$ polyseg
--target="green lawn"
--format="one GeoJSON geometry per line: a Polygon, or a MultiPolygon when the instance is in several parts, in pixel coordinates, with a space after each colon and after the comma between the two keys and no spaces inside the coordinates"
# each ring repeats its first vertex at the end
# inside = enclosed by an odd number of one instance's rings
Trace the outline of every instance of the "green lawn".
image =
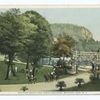
{"type": "MultiPolygon", "coordinates": [[[[22,69],[25,69],[25,67],[27,65],[23,64],[16,64],[16,65],[18,68],[17,76],[15,77],[11,77],[10,80],[5,80],[6,71],[7,69],[7,65],[3,62],[1,60],[0,65],[0,84],[23,84],[28,83],[28,79],[27,81],[25,73],[21,72],[22,69]]],[[[43,82],[44,80],[44,76],[43,78],[44,73],[47,74],[45,73],[51,72],[53,68],[51,67],[43,66],[45,67],[41,67],[36,75],[37,81],[38,82],[43,82]]]]}
{"type": "MultiPolygon", "coordinates": [[[[1,60],[0,65],[0,84],[23,84],[28,83],[28,79],[27,81],[25,73],[21,72],[22,69],[25,69],[25,64],[16,64],[16,65],[18,68],[17,76],[15,77],[11,77],[11,79],[9,80],[5,80],[6,71],[7,69],[7,65],[3,62],[1,60]]],[[[63,91],[100,91],[100,79],[99,81],[91,82],[85,84],[81,87],[79,88],[77,87],[67,88],[63,91]]],[[[43,75],[48,73],[49,72],[50,72],[54,69],[52,67],[44,66],[45,67],[41,67],[36,75],[37,81],[37,82],[41,82],[45,81],[43,75]]],[[[60,78],[66,77],[71,75],[65,75],[60,78]]]]}
{"type": "Polygon", "coordinates": [[[94,82],[90,82],[85,84],[81,87],[74,87],[63,90],[66,91],[100,91],[100,80],[94,82]]]}
{"type": "Polygon", "coordinates": [[[3,61],[4,59],[4,55],[1,55],[0,53],[0,61],[3,61]]]}
{"type": "MultiPolygon", "coordinates": [[[[10,80],[5,80],[6,73],[7,69],[7,65],[2,61],[0,61],[0,84],[23,84],[28,83],[30,82],[26,79],[26,75],[25,72],[20,71],[23,69],[25,69],[26,65],[25,64],[21,64],[19,63],[20,64],[17,63],[14,65],[18,67],[18,71],[16,75],[18,76],[14,77],[10,77],[10,80]]],[[[46,65],[40,68],[39,69],[37,73],[36,74],[37,82],[44,82],[45,81],[44,76],[44,74],[47,74],[53,71],[53,67],[48,66],[50,65],[46,65]]],[[[65,74],[67,75],[62,75],[59,77],[60,79],[66,77],[72,76],[73,75],[65,74]]]]}

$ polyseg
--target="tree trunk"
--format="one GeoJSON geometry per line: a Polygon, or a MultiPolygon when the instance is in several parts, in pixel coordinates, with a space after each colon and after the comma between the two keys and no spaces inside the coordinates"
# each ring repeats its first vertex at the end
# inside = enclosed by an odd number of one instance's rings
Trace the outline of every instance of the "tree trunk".
{"type": "Polygon", "coordinates": [[[51,56],[49,56],[49,61],[48,65],[50,65],[51,60],[51,56]]]}
{"type": "Polygon", "coordinates": [[[80,84],[79,82],[78,87],[81,87],[81,83],[80,84]]]}
{"type": "Polygon", "coordinates": [[[33,67],[32,74],[34,78],[35,75],[35,69],[37,68],[33,67]]]}
{"type": "Polygon", "coordinates": [[[11,68],[11,73],[12,71],[13,76],[16,76],[15,71],[13,67],[14,54],[15,53],[11,53],[8,55],[9,59],[9,64],[11,68]]]}
{"type": "Polygon", "coordinates": [[[16,76],[15,72],[13,68],[13,63],[14,57],[14,53],[10,53],[9,55],[8,53],[8,58],[9,60],[7,64],[8,65],[7,70],[6,76],[5,80],[9,79],[9,70],[11,67],[11,71],[14,77],[15,76],[16,76]]]}
{"type": "Polygon", "coordinates": [[[59,90],[62,91],[63,90],[62,87],[62,85],[59,90]]]}
{"type": "Polygon", "coordinates": [[[34,58],[33,61],[33,65],[32,63],[33,68],[32,73],[34,77],[35,75],[35,70],[38,64],[38,58],[34,58]]]}
{"type": "Polygon", "coordinates": [[[67,74],[67,69],[68,68],[64,67],[65,74],[67,74]]]}
{"type": "Polygon", "coordinates": [[[15,75],[16,77],[15,71],[13,67],[13,64],[11,62],[11,71],[14,77],[15,75]]]}
{"type": "Polygon", "coordinates": [[[26,69],[29,69],[29,56],[28,54],[27,60],[26,69]]]}
{"type": "Polygon", "coordinates": [[[9,78],[9,74],[10,64],[8,62],[7,67],[7,71],[5,80],[8,80],[9,78]]]}
{"type": "Polygon", "coordinates": [[[42,66],[44,64],[43,59],[42,57],[41,59],[42,63],[41,62],[42,66]]]}
{"type": "Polygon", "coordinates": [[[11,69],[11,73],[12,71],[13,76],[16,76],[15,71],[13,67],[14,54],[15,53],[11,53],[7,56],[9,56],[9,62],[11,69]]]}
{"type": "Polygon", "coordinates": [[[78,66],[76,64],[76,74],[78,74],[78,66]]]}

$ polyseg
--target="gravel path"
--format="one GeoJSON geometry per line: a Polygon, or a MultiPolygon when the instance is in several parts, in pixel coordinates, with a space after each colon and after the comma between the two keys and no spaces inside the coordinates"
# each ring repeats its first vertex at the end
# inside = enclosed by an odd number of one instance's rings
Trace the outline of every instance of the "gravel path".
{"type": "MultiPolygon", "coordinates": [[[[29,92],[40,91],[56,90],[58,89],[55,87],[55,86],[57,82],[58,81],[54,81],[52,82],[44,82],[33,84],[18,84],[14,85],[16,84],[12,85],[0,85],[0,90],[3,92],[18,92],[22,91],[20,90],[22,86],[24,86],[28,87],[29,91],[28,89],[29,92]]],[[[89,82],[89,79],[90,73],[86,72],[81,74],[71,76],[61,79],[57,80],[60,81],[65,81],[66,85],[67,83],[67,88],[69,88],[77,85],[74,83],[74,82],[76,78],[83,78],[85,81],[85,83],[89,82]]]]}

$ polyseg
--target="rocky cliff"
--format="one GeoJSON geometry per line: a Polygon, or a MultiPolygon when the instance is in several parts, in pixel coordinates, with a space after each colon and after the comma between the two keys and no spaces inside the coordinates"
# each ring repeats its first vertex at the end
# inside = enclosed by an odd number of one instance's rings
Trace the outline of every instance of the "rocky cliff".
{"type": "Polygon", "coordinates": [[[92,34],[88,29],[82,26],[75,25],[71,24],[51,24],[51,29],[54,36],[57,36],[59,34],[65,33],[70,36],[74,38],[77,42],[81,40],[89,40],[93,39],[93,35],[92,34]]]}

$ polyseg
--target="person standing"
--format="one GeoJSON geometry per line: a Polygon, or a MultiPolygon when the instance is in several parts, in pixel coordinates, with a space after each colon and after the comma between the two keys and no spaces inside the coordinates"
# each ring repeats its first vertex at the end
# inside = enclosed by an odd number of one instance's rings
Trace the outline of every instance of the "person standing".
{"type": "Polygon", "coordinates": [[[12,73],[10,69],[9,71],[9,77],[11,77],[11,73],[12,73]]]}
{"type": "Polygon", "coordinates": [[[18,69],[16,65],[15,67],[15,71],[17,74],[18,69]]]}

